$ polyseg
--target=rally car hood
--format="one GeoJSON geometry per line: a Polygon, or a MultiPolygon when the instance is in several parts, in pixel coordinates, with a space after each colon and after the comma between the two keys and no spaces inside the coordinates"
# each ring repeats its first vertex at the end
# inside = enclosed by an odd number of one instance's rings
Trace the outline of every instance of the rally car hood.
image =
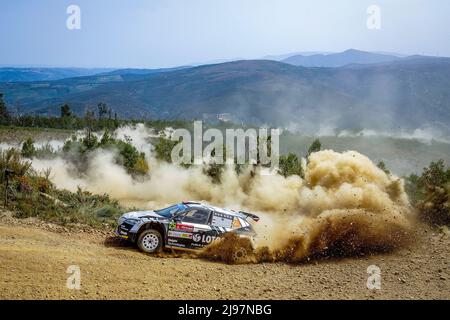
{"type": "Polygon", "coordinates": [[[133,218],[137,219],[146,218],[165,218],[162,216],[157,214],[153,211],[152,210],[150,211],[140,211],[130,212],[123,215],[124,218],[127,219],[133,218]]]}

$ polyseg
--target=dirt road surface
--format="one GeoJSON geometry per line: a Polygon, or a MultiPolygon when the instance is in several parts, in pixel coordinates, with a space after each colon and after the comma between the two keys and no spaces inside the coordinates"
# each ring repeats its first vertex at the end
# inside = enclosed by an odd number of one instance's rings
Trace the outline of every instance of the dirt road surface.
{"type": "Polygon", "coordinates": [[[132,246],[118,245],[117,241],[106,241],[112,234],[91,230],[71,230],[35,220],[18,220],[0,211],[0,299],[450,299],[450,238],[449,234],[428,230],[419,231],[419,238],[412,246],[389,253],[337,259],[328,259],[302,264],[270,263],[242,265],[230,265],[202,260],[189,255],[166,253],[160,256],[153,256],[141,253],[132,246]],[[367,289],[367,268],[371,265],[377,265],[381,271],[381,290],[371,290],[367,289]],[[79,266],[81,274],[81,289],[69,289],[66,285],[68,276],[67,268],[72,265],[79,266]]]}

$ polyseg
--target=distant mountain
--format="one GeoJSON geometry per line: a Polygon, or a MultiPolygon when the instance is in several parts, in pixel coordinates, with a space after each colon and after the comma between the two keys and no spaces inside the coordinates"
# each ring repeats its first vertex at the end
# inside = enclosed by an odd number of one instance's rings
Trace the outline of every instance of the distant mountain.
{"type": "Polygon", "coordinates": [[[23,82],[44,81],[48,81],[84,76],[88,76],[111,71],[115,69],[95,69],[73,68],[11,68],[5,67],[0,69],[0,82],[23,82]]]}
{"type": "Polygon", "coordinates": [[[236,61],[243,60],[243,58],[239,58],[235,57],[235,58],[217,59],[205,61],[198,61],[189,63],[189,65],[194,66],[209,65],[213,64],[217,64],[231,62],[236,61]]]}
{"type": "Polygon", "coordinates": [[[295,55],[282,60],[283,62],[298,66],[311,67],[340,67],[351,64],[370,64],[387,62],[391,62],[400,59],[399,56],[361,51],[352,49],[340,53],[326,54],[300,55],[295,55]]]}
{"type": "Polygon", "coordinates": [[[119,69],[103,73],[97,75],[146,75],[150,74],[168,72],[185,69],[190,68],[192,67],[190,66],[182,66],[178,67],[169,68],[147,69],[139,69],[131,68],[123,69],[119,69]]]}
{"type": "Polygon", "coordinates": [[[46,82],[7,84],[0,84],[0,92],[4,92],[8,103],[20,105],[20,109],[29,112],[58,114],[60,105],[67,102],[77,114],[83,114],[86,107],[95,108],[98,102],[105,102],[121,116],[131,118],[188,119],[201,119],[206,114],[230,113],[233,120],[260,124],[264,123],[283,124],[293,121],[303,121],[317,124],[316,119],[328,110],[335,109],[337,113],[348,114],[352,108],[357,108],[360,102],[336,90],[317,85],[311,86],[302,74],[306,71],[285,63],[263,60],[250,60],[203,66],[170,72],[146,75],[110,76],[95,76],[46,82]]]}
{"type": "Polygon", "coordinates": [[[399,58],[403,58],[408,56],[408,55],[400,53],[393,52],[377,51],[373,51],[375,52],[371,52],[373,53],[385,55],[394,56],[399,58]]]}
{"type": "Polygon", "coordinates": [[[284,54],[276,55],[268,55],[263,57],[262,60],[267,60],[282,61],[290,57],[292,57],[298,55],[304,56],[319,55],[319,54],[322,55],[330,54],[330,52],[322,52],[312,51],[310,52],[297,52],[284,54]]]}
{"type": "Polygon", "coordinates": [[[126,69],[113,69],[109,68],[97,69],[71,68],[0,68],[0,82],[25,82],[48,81],[60,80],[65,79],[78,77],[101,76],[111,76],[134,75],[145,75],[157,73],[169,72],[189,68],[191,66],[179,66],[181,67],[152,69],[134,69],[130,68],[126,69]]]}
{"type": "Polygon", "coordinates": [[[450,59],[417,56],[383,63],[362,65],[353,64],[338,68],[298,67],[286,63],[264,60],[249,60],[202,66],[172,71],[146,74],[110,74],[59,80],[27,83],[0,83],[0,92],[4,92],[7,103],[11,107],[19,105],[22,112],[46,113],[59,114],[59,106],[67,102],[75,112],[82,115],[87,107],[94,108],[100,102],[105,102],[122,117],[140,119],[144,118],[161,119],[202,119],[205,115],[228,113],[231,119],[259,125],[266,124],[285,126],[295,126],[298,130],[309,132],[325,127],[340,129],[362,128],[383,130],[404,129],[414,129],[427,126],[449,131],[450,111],[450,59]]]}

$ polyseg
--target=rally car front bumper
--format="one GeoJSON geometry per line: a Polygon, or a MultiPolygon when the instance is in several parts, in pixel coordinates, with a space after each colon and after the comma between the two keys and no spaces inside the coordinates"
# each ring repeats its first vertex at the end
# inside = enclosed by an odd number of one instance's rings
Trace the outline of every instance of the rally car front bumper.
{"type": "Polygon", "coordinates": [[[115,234],[121,238],[134,242],[135,241],[136,233],[130,231],[132,230],[133,225],[130,225],[126,223],[122,223],[124,224],[119,225],[115,231],[115,234]]]}

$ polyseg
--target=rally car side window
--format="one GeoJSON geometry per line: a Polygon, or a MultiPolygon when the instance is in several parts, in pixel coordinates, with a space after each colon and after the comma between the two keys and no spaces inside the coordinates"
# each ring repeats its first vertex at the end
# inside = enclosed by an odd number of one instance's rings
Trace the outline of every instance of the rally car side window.
{"type": "Polygon", "coordinates": [[[188,223],[203,224],[207,224],[207,223],[209,219],[210,211],[202,209],[192,209],[187,212],[182,219],[183,222],[188,223]]]}

